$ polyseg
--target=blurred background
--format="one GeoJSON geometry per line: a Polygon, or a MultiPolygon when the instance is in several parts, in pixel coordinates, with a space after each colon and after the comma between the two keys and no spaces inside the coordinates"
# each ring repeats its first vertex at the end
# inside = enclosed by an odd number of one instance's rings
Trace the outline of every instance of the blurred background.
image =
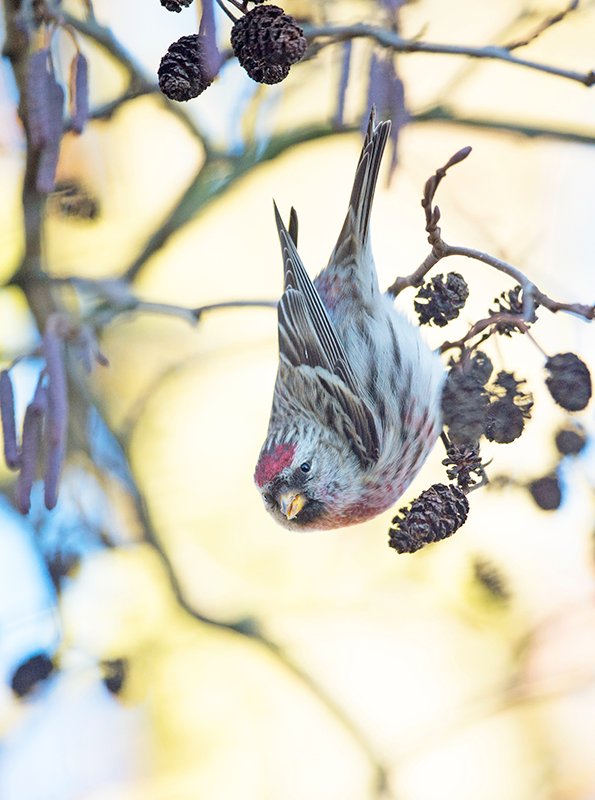
{"type": "MultiPolygon", "coordinates": [[[[204,312],[196,325],[162,304],[188,309],[235,300],[276,301],[283,283],[271,198],[286,218],[293,204],[300,215],[300,255],[313,276],[326,262],[342,222],[361,143],[361,125],[374,92],[370,62],[387,54],[366,37],[353,39],[344,105],[339,100],[347,46],[337,40],[296,66],[282,84],[260,87],[229,59],[209,91],[187,104],[166,103],[154,87],[160,59],[173,40],[197,31],[200,5],[169,14],[157,1],[94,0],[95,20],[75,0],[62,5],[89,66],[92,119],[82,135],[64,134],[54,191],[43,216],[43,267],[55,280],[54,297],[73,317],[92,321],[109,364],[73,385],[70,445],[57,508],[47,512],[37,483],[28,517],[15,511],[14,474],[0,467],[0,797],[4,800],[268,800],[439,800],[587,800],[595,798],[595,617],[594,550],[595,463],[589,441],[578,456],[560,456],[554,435],[570,421],[545,390],[544,356],[526,336],[494,337],[484,346],[495,366],[525,378],[536,404],[523,436],[511,444],[482,446],[492,484],[470,494],[470,519],[454,537],[412,555],[398,555],[386,545],[391,516],[431,484],[445,479],[440,442],[397,508],[364,525],[332,533],[293,534],[275,526],[252,483],[254,466],[267,426],[277,359],[275,310],[267,305],[204,312]],[[112,282],[126,272],[146,310],[110,312],[112,282]],[[539,509],[526,484],[555,471],[561,490],[559,509],[539,509]]],[[[375,204],[371,232],[381,286],[413,271],[429,253],[420,201],[425,180],[457,150],[471,144],[473,154],[449,173],[437,196],[446,241],[488,251],[516,265],[555,300],[592,302],[595,291],[592,242],[595,124],[595,91],[568,77],[466,54],[396,53],[393,62],[406,102],[383,109],[400,121],[394,169],[387,154],[375,204]]],[[[284,10],[311,26],[368,24],[397,30],[407,39],[478,48],[525,39],[568,4],[538,0],[377,2],[373,0],[285,0],[284,10]]],[[[12,280],[25,248],[21,189],[27,146],[17,111],[18,87],[6,57],[0,75],[0,357],[14,379],[18,422],[40,374],[39,339],[27,289],[12,280]]],[[[594,68],[595,3],[585,1],[515,54],[520,58],[584,75],[594,68]]],[[[481,263],[452,259],[434,271],[458,270],[469,282],[470,298],[458,321],[426,333],[432,345],[461,336],[514,283],[481,263]]],[[[593,330],[583,319],[540,311],[532,334],[547,354],[572,351],[594,366],[593,330]]],[[[58,79],[67,81],[73,38],[60,31],[52,44],[58,79]]],[[[216,10],[220,47],[229,48],[229,20],[216,10]]],[[[397,302],[413,319],[413,291],[408,289],[397,302]]],[[[591,433],[592,407],[574,417],[591,433]]]]}

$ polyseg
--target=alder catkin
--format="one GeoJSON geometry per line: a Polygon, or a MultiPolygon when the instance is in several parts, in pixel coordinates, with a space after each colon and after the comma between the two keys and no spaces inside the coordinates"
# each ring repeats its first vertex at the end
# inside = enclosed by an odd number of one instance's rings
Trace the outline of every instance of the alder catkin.
{"type": "Polygon", "coordinates": [[[47,509],[53,509],[57,502],[59,482],[66,450],[66,446],[68,415],[68,388],[65,361],[65,346],[63,341],[50,324],[44,333],[43,344],[48,380],[48,396],[47,433],[46,442],[47,446],[46,461],[44,472],[44,501],[47,509]]]}
{"type": "Polygon", "coordinates": [[[86,57],[80,52],[77,53],[72,60],[70,67],[70,79],[69,83],[70,99],[70,110],[72,129],[74,133],[81,134],[88,120],[89,114],[88,63],[86,57]]]}
{"type": "Polygon", "coordinates": [[[33,149],[39,149],[45,146],[50,139],[51,133],[50,111],[48,103],[51,75],[48,68],[49,50],[44,48],[34,52],[28,57],[26,72],[26,81],[27,95],[26,99],[27,121],[30,143],[33,149]]]}
{"type": "Polygon", "coordinates": [[[8,467],[13,470],[18,469],[20,465],[20,455],[17,444],[16,434],[15,411],[13,387],[9,372],[3,369],[0,373],[0,409],[3,437],[4,455],[5,461],[8,467]]]}
{"type": "Polygon", "coordinates": [[[26,514],[30,511],[32,486],[36,476],[39,453],[42,435],[44,414],[47,408],[47,390],[39,383],[32,401],[27,407],[23,425],[21,451],[21,466],[16,486],[16,505],[21,514],[26,514]]]}
{"type": "Polygon", "coordinates": [[[47,87],[48,93],[47,100],[48,126],[49,136],[42,149],[36,179],[36,189],[41,193],[47,194],[53,191],[55,187],[55,177],[59,156],[63,127],[63,113],[65,96],[63,88],[56,82],[53,73],[47,87]]]}

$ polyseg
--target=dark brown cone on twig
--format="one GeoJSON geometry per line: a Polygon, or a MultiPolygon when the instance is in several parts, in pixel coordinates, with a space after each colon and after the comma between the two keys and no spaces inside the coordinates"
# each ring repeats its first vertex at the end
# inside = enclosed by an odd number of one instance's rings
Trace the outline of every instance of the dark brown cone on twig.
{"type": "MultiPolygon", "coordinates": [[[[529,316],[525,319],[524,308],[523,289],[519,284],[512,289],[501,293],[494,301],[497,307],[489,311],[490,316],[494,316],[500,313],[514,314],[523,317],[526,327],[538,320],[534,310],[540,305],[535,302],[529,316]]],[[[498,322],[494,327],[494,331],[505,336],[510,336],[518,330],[517,326],[509,322],[498,322]]]]}
{"type": "Polygon", "coordinates": [[[555,440],[556,446],[560,454],[565,456],[567,455],[574,456],[579,454],[584,448],[587,442],[587,438],[583,427],[578,425],[574,427],[567,427],[560,430],[556,435],[555,440]]]}
{"type": "Polygon", "coordinates": [[[552,511],[556,510],[560,507],[562,500],[562,490],[556,473],[532,481],[528,486],[530,492],[536,504],[542,509],[548,511],[552,511]]]}
{"type": "Polygon", "coordinates": [[[464,306],[469,294],[469,290],[466,282],[460,274],[453,272],[446,274],[446,280],[443,274],[438,274],[429,281],[423,284],[417,294],[414,303],[415,310],[418,315],[420,324],[426,324],[433,323],[441,328],[459,316],[460,311],[464,306]]]}
{"type": "Polygon", "coordinates": [[[196,97],[206,90],[213,83],[214,76],[209,66],[205,51],[205,37],[197,33],[182,37],[170,45],[166,53],[161,60],[158,71],[159,85],[164,95],[173,100],[180,101],[187,101],[196,97]]]}
{"type": "Polygon", "coordinates": [[[492,564],[484,559],[479,558],[474,560],[472,565],[474,578],[489,594],[495,600],[499,602],[504,602],[510,599],[510,592],[505,578],[499,570],[492,564]]]}
{"type": "Polygon", "coordinates": [[[552,396],[557,404],[569,411],[576,411],[583,410],[587,405],[591,397],[592,391],[591,377],[588,369],[584,362],[574,353],[562,353],[549,358],[546,363],[546,368],[550,374],[546,380],[546,384],[552,396]]]}
{"type": "Polygon", "coordinates": [[[401,553],[413,553],[430,543],[439,541],[450,536],[464,524],[468,515],[469,505],[466,495],[457,487],[452,485],[435,484],[424,492],[407,507],[402,508],[392,522],[392,526],[389,532],[389,546],[401,553]]]}
{"type": "Polygon", "coordinates": [[[307,41],[301,29],[294,18],[284,12],[280,7],[273,5],[257,5],[236,21],[232,29],[231,36],[232,48],[239,62],[251,78],[257,82],[271,84],[279,82],[287,76],[290,67],[301,59],[306,51],[307,41]]]}
{"type": "Polygon", "coordinates": [[[482,382],[483,376],[479,377],[460,363],[455,363],[449,373],[442,394],[442,409],[444,425],[448,426],[449,436],[453,441],[461,444],[477,442],[484,432],[489,404],[489,397],[482,382]]]}
{"type": "Polygon", "coordinates": [[[162,6],[167,10],[173,12],[181,12],[182,8],[190,6],[193,0],[160,0],[162,6]]]}
{"type": "Polygon", "coordinates": [[[49,205],[50,210],[61,216],[83,221],[94,221],[100,214],[100,204],[98,198],[91,193],[87,187],[75,180],[67,180],[56,183],[49,205]]]}
{"type": "Polygon", "coordinates": [[[458,444],[451,442],[447,445],[446,457],[441,463],[447,467],[446,473],[449,480],[456,480],[457,485],[462,491],[467,492],[474,486],[484,477],[484,468],[482,462],[479,448],[479,444],[458,444]]]}
{"type": "Polygon", "coordinates": [[[17,697],[24,697],[31,693],[39,683],[45,680],[51,675],[55,668],[55,664],[48,654],[44,653],[38,653],[31,656],[21,663],[15,671],[10,680],[10,685],[12,690],[17,697]]]}

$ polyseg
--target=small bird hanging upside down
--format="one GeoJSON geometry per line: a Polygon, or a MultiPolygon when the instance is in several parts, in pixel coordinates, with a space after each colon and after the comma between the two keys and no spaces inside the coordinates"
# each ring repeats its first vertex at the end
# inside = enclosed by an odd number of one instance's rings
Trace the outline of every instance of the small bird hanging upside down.
{"type": "Polygon", "coordinates": [[[394,505],[424,463],[441,430],[440,397],[445,372],[438,356],[425,344],[417,328],[394,308],[392,295],[380,292],[370,243],[369,218],[381,160],[390,129],[388,120],[377,124],[372,110],[345,221],[327,266],[312,283],[296,250],[297,219],[293,208],[289,233],[274,207],[284,263],[284,291],[278,306],[279,364],[268,431],[255,471],[255,481],[269,512],[281,525],[296,530],[337,528],[368,520],[394,505]]]}

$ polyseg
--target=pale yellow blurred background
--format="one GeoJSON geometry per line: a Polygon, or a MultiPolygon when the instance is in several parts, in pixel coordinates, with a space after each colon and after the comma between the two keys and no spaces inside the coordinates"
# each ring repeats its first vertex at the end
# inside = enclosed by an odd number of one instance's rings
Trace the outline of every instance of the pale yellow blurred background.
{"type": "MultiPolygon", "coordinates": [[[[195,619],[181,608],[160,553],[146,540],[126,484],[104,468],[102,480],[84,459],[75,457],[66,472],[54,536],[102,534],[117,547],[89,546],[56,600],[49,591],[28,614],[7,599],[1,633],[6,652],[16,653],[36,619],[49,617],[62,669],[30,699],[18,702],[4,685],[0,690],[0,797],[7,800],[361,800],[380,797],[407,800],[589,800],[595,797],[595,630],[593,532],[595,466],[591,452],[562,465],[564,500],[559,512],[541,512],[521,487],[472,493],[469,521],[452,539],[402,557],[387,547],[387,530],[396,509],[367,524],[334,533],[289,534],[268,518],[251,478],[266,428],[276,367],[275,310],[263,308],[212,312],[194,329],[185,320],[156,315],[123,315],[104,329],[100,344],[111,365],[96,370],[90,385],[110,426],[125,446],[149,521],[188,605],[215,625],[195,619]],[[120,658],[129,665],[122,692],[114,697],[101,685],[100,661],[120,658]],[[502,598],[477,580],[478,563],[502,581],[502,598]]],[[[424,181],[457,150],[471,144],[473,153],[445,179],[438,196],[446,241],[487,250],[519,267],[557,300],[591,302],[595,293],[592,235],[595,170],[595,88],[505,64],[414,53],[397,58],[413,120],[400,134],[398,167],[389,185],[381,178],[373,218],[374,249],[382,286],[413,270],[427,254],[420,198],[424,181]],[[567,136],[536,136],[490,129],[490,123],[517,128],[546,128],[567,136]],[[415,121],[415,117],[440,106],[453,121],[415,121]]],[[[274,197],[285,217],[294,204],[300,217],[300,252],[312,275],[325,264],[340,227],[361,142],[360,134],[349,132],[298,145],[248,172],[202,208],[151,257],[138,275],[134,291],[145,300],[191,307],[229,300],[278,298],[282,275],[271,205],[274,197]]],[[[93,223],[48,214],[46,238],[47,269],[58,276],[115,277],[128,267],[175,206],[205,157],[198,138],[155,97],[141,97],[63,143],[58,178],[82,181],[100,202],[101,213],[93,223]]],[[[183,108],[217,148],[262,147],[270,135],[328,122],[335,109],[341,50],[340,45],[292,71],[286,83],[257,90],[231,64],[212,89],[183,108]]],[[[482,46],[517,39],[564,6],[557,2],[418,0],[401,10],[402,34],[431,41],[482,46]]],[[[524,481],[543,475],[558,462],[553,435],[566,418],[544,389],[543,355],[523,336],[487,345],[495,366],[525,377],[535,398],[535,413],[520,441],[482,448],[490,473],[524,481]]],[[[196,29],[197,9],[169,15],[157,2],[95,0],[95,12],[152,77],[169,42],[196,29]]],[[[0,108],[0,272],[8,281],[22,252],[20,193],[24,152],[7,66],[0,108]]],[[[579,9],[517,54],[584,73],[595,66],[595,2],[581,2],[579,9]]],[[[457,269],[467,278],[472,295],[460,318],[446,330],[427,331],[433,344],[462,335],[512,283],[480,264],[453,261],[437,270],[457,269]]],[[[593,329],[580,319],[541,312],[533,334],[546,353],[575,351],[594,367],[593,329]]],[[[35,335],[20,291],[10,287],[0,291],[0,345],[5,363],[35,346],[35,335]]],[[[287,3],[286,11],[343,24],[380,19],[376,2],[287,3]]],[[[82,38],[90,65],[93,104],[108,102],[124,89],[124,76],[105,54],[82,38]]],[[[355,76],[347,93],[346,118],[352,124],[364,108],[369,43],[353,43],[355,76]]],[[[399,507],[445,477],[438,445],[399,507]]],[[[11,517],[0,537],[16,548],[46,524],[40,511],[17,530],[11,517]]],[[[413,294],[406,291],[398,302],[411,315],[413,294]]],[[[590,407],[579,418],[592,432],[594,415],[590,407]]]]}

